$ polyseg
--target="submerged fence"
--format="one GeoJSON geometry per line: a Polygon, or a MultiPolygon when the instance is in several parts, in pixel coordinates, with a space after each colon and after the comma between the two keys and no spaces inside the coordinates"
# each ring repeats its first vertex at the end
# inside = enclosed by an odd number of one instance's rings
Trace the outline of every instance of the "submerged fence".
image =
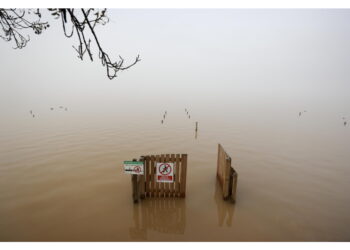
{"type": "MultiPolygon", "coordinates": [[[[144,175],[132,175],[133,198],[135,202],[146,197],[185,197],[186,193],[186,186],[187,164],[187,154],[164,154],[160,155],[154,155],[142,156],[139,160],[143,162],[144,168],[144,175]],[[161,167],[164,166],[163,171],[171,171],[171,176],[169,173],[169,181],[161,182],[157,173],[162,170],[156,169],[161,167]]],[[[167,177],[166,175],[163,177],[167,177]]]]}
{"type": "Polygon", "coordinates": [[[231,200],[234,202],[236,201],[236,197],[237,181],[238,175],[237,173],[231,165],[231,157],[228,155],[220,144],[218,144],[218,148],[217,169],[217,177],[219,181],[222,188],[223,194],[223,198],[226,200],[231,200]]]}
{"type": "MultiPolygon", "coordinates": [[[[139,161],[134,160],[135,164],[136,164],[133,170],[135,172],[132,176],[132,182],[133,198],[134,202],[138,202],[141,199],[148,197],[186,197],[186,191],[187,159],[187,154],[163,154],[159,155],[152,155],[142,156],[139,161]]],[[[222,146],[218,143],[217,173],[216,175],[222,189],[223,198],[226,200],[236,201],[236,194],[238,174],[237,173],[231,164],[231,158],[225,151],[222,146]]]]}

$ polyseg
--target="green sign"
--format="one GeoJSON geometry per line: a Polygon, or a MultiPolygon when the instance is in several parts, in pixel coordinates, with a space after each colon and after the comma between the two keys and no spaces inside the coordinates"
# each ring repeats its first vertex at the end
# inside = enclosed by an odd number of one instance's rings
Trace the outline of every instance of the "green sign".
{"type": "Polygon", "coordinates": [[[140,175],[143,175],[144,173],[144,167],[143,162],[137,161],[124,161],[124,173],[140,175]]]}

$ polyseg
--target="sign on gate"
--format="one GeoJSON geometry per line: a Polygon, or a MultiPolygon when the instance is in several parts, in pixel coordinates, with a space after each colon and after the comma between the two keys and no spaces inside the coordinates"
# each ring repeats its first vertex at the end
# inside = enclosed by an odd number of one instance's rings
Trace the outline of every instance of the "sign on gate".
{"type": "Polygon", "coordinates": [[[156,166],[156,168],[157,182],[161,182],[170,183],[174,182],[174,163],[157,163],[156,166]]]}
{"type": "Polygon", "coordinates": [[[144,173],[144,167],[143,162],[133,161],[124,161],[124,172],[130,174],[143,175],[144,173]]]}

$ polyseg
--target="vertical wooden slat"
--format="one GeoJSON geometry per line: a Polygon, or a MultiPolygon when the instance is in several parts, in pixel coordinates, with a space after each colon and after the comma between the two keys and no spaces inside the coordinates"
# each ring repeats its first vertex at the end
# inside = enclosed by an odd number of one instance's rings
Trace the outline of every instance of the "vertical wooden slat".
{"type": "Polygon", "coordinates": [[[218,144],[218,150],[217,165],[217,175],[220,179],[220,172],[219,167],[220,169],[220,162],[221,150],[221,146],[222,145],[218,144]]]}
{"type": "Polygon", "coordinates": [[[176,170],[175,175],[176,173],[175,180],[175,195],[174,195],[175,197],[179,196],[180,190],[180,154],[176,154],[176,170]]]}
{"type": "Polygon", "coordinates": [[[156,180],[156,164],[158,160],[156,155],[155,157],[154,155],[154,162],[153,166],[154,172],[154,189],[153,194],[154,192],[154,197],[157,197],[158,193],[158,184],[156,180]]]}
{"type": "MultiPolygon", "coordinates": [[[[170,184],[172,183],[164,183],[164,197],[169,197],[170,195],[170,184]]],[[[168,154],[165,155],[165,160],[164,162],[170,163],[170,155],[168,154]]]]}
{"type": "MultiPolygon", "coordinates": [[[[156,189],[156,197],[160,197],[160,190],[161,186],[160,184],[162,183],[157,182],[157,176],[156,174],[158,170],[157,169],[157,163],[161,162],[161,155],[156,155],[155,171],[155,175],[156,189]]],[[[156,207],[158,204],[159,203],[155,203],[156,207]]]]}
{"type": "MultiPolygon", "coordinates": [[[[160,190],[159,197],[164,197],[165,191],[164,193],[165,189],[165,184],[167,184],[162,182],[158,184],[160,184],[160,190]]],[[[165,156],[163,153],[160,158],[160,163],[164,163],[165,161],[165,156]]]]}
{"type": "Polygon", "coordinates": [[[155,181],[155,170],[154,166],[155,162],[155,157],[153,155],[150,157],[150,161],[151,177],[151,186],[150,184],[151,188],[151,197],[154,197],[155,195],[156,186],[154,185],[156,184],[155,181]]]}
{"type": "MultiPolygon", "coordinates": [[[[162,184],[163,196],[161,197],[166,197],[167,195],[167,184],[169,183],[162,183],[163,185],[162,184]]],[[[165,153],[163,156],[163,162],[167,162],[168,160],[167,161],[167,156],[165,153]]],[[[164,207],[164,204],[163,205],[164,207]]]]}
{"type": "MultiPolygon", "coordinates": [[[[160,184],[162,183],[157,182],[156,177],[155,178],[155,186],[156,188],[155,193],[155,197],[160,197],[160,184]]],[[[156,161],[155,166],[155,174],[157,173],[156,166],[157,164],[156,163],[158,163],[162,160],[159,159],[161,159],[159,155],[156,155],[156,158],[155,163],[156,161]]]]}
{"type": "Polygon", "coordinates": [[[220,184],[223,189],[225,185],[225,178],[226,160],[226,154],[222,146],[219,143],[218,156],[218,167],[217,171],[220,184]]]}
{"type": "Polygon", "coordinates": [[[151,176],[150,171],[151,171],[150,166],[150,157],[148,156],[146,156],[145,159],[146,180],[145,179],[146,183],[146,196],[149,197],[150,197],[151,188],[150,184],[151,186],[151,178],[150,180],[151,176]]]}
{"type": "Polygon", "coordinates": [[[182,154],[181,157],[181,188],[180,186],[181,197],[185,197],[186,189],[186,180],[187,164],[187,154],[182,154]]]}
{"type": "Polygon", "coordinates": [[[148,187],[149,189],[148,196],[151,197],[152,187],[152,172],[151,157],[149,156],[147,156],[147,164],[148,164],[147,166],[149,170],[148,171],[149,175],[148,182],[148,187]]]}
{"type": "MultiPolygon", "coordinates": [[[[173,197],[174,196],[175,186],[175,181],[172,183],[170,183],[169,193],[169,197],[173,197]]],[[[175,164],[173,165],[176,166],[175,160],[176,162],[175,155],[176,154],[171,154],[170,161],[175,164]]],[[[173,170],[174,172],[174,179],[175,177],[175,166],[173,170]]]]}
{"type": "MultiPolygon", "coordinates": [[[[165,191],[166,183],[161,183],[161,197],[165,197],[165,191]]],[[[162,158],[161,158],[163,163],[166,162],[166,155],[164,154],[162,154],[162,158]]]]}
{"type": "Polygon", "coordinates": [[[144,179],[145,187],[144,191],[145,193],[145,197],[147,197],[148,189],[148,188],[147,184],[149,183],[148,180],[147,163],[147,159],[146,161],[147,157],[145,155],[143,159],[144,163],[144,179]]]}

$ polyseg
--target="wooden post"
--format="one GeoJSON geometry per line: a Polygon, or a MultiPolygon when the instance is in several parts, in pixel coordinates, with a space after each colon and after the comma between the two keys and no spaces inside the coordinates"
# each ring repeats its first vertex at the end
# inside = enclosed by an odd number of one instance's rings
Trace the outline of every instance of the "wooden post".
{"type": "Polygon", "coordinates": [[[237,172],[233,170],[233,169],[232,167],[233,174],[232,172],[233,181],[231,193],[231,198],[234,203],[236,202],[236,194],[237,186],[238,176],[237,172]]]}
{"type": "Polygon", "coordinates": [[[223,187],[223,191],[224,199],[228,199],[230,195],[230,190],[229,186],[231,174],[231,158],[227,156],[226,157],[225,161],[224,178],[223,183],[224,183],[223,187]]]}
{"type": "MultiPolygon", "coordinates": [[[[131,177],[132,183],[132,195],[134,203],[138,203],[139,199],[139,190],[138,175],[133,174],[131,177]]],[[[138,161],[135,159],[133,159],[133,161],[138,161]]]]}
{"type": "Polygon", "coordinates": [[[139,179],[138,181],[140,196],[141,199],[144,199],[145,197],[145,180],[146,170],[147,172],[145,164],[144,156],[141,156],[140,159],[141,162],[142,160],[144,167],[144,174],[139,176],[138,179],[139,179]]]}

